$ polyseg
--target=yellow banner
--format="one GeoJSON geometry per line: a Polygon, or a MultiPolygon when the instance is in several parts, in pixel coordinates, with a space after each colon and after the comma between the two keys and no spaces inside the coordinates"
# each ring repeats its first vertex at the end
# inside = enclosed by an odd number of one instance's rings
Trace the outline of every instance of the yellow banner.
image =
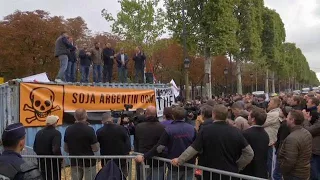
{"type": "Polygon", "coordinates": [[[150,105],[155,105],[155,95],[154,90],[124,89],[126,88],[110,88],[86,86],[58,85],[52,85],[29,83],[20,83],[20,122],[26,126],[44,126],[46,117],[51,114],[60,116],[61,121],[57,122],[61,126],[63,117],[63,112],[73,112],[77,109],[82,108],[90,112],[102,112],[110,110],[123,110],[125,104],[132,104],[134,109],[141,108],[145,109],[150,105]]]}
{"type": "Polygon", "coordinates": [[[4,82],[4,78],[2,77],[0,77],[0,84],[3,84],[4,82]]]}

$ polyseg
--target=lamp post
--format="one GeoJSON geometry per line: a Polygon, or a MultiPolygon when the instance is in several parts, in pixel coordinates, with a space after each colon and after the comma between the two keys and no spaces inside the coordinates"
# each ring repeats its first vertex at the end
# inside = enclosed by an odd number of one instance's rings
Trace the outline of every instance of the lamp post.
{"type": "Polygon", "coordinates": [[[189,88],[189,73],[190,61],[187,57],[186,36],[186,28],[185,7],[185,2],[183,2],[182,5],[182,10],[183,26],[183,30],[182,34],[183,40],[183,51],[184,65],[185,73],[185,77],[186,97],[185,95],[187,102],[189,99],[189,93],[190,95],[189,88]]]}
{"type": "Polygon", "coordinates": [[[253,91],[253,73],[250,74],[251,82],[251,94],[253,91]]]}
{"type": "Polygon", "coordinates": [[[225,92],[227,95],[227,80],[228,70],[226,67],[223,72],[225,76],[225,92]]]}
{"type": "Polygon", "coordinates": [[[186,91],[185,90],[186,94],[185,98],[186,96],[186,101],[189,101],[190,100],[190,96],[188,95],[190,95],[189,82],[189,74],[190,60],[187,58],[184,59],[185,76],[185,85],[186,91]]]}

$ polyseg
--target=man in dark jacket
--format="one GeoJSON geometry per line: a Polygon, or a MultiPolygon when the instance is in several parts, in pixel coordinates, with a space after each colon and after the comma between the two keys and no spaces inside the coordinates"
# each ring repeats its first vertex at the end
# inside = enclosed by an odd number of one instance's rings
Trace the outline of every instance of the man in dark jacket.
{"type": "Polygon", "coordinates": [[[200,131],[202,127],[207,126],[205,125],[211,124],[213,123],[212,114],[213,107],[209,105],[204,105],[200,108],[201,110],[201,112],[200,112],[203,119],[204,120],[202,124],[200,125],[199,130],[200,131]]]}
{"type": "Polygon", "coordinates": [[[278,160],[280,164],[280,167],[284,180],[292,180],[309,179],[310,175],[310,161],[312,153],[312,136],[309,131],[303,128],[302,125],[304,121],[304,117],[301,111],[294,110],[289,113],[287,119],[287,123],[291,130],[290,134],[284,141],[279,151],[278,160]]]}
{"type": "Polygon", "coordinates": [[[128,54],[125,54],[124,48],[121,48],[120,53],[117,55],[116,60],[118,64],[118,74],[119,82],[123,83],[127,83],[127,66],[129,59],[127,55],[128,54]]]}
{"type": "MultiPolygon", "coordinates": [[[[124,155],[128,155],[130,150],[130,144],[129,137],[126,130],[121,126],[113,123],[113,117],[111,116],[111,112],[106,112],[108,113],[103,114],[102,119],[104,126],[97,130],[96,135],[97,135],[97,139],[100,145],[100,154],[104,156],[124,155]]],[[[126,161],[125,159],[119,160],[120,159],[115,159],[113,160],[118,167],[122,169],[123,173],[126,174],[126,161]]],[[[102,168],[110,159],[106,159],[101,161],[102,168]]]]}
{"type": "Polygon", "coordinates": [[[133,56],[133,60],[135,63],[135,79],[136,83],[143,83],[144,81],[144,74],[145,62],[146,58],[145,54],[141,51],[141,47],[136,47],[136,53],[134,57],[133,56]]]}
{"type": "MultiPolygon", "coordinates": [[[[145,153],[152,149],[158,142],[160,138],[164,131],[164,127],[158,120],[156,116],[157,116],[156,109],[154,106],[149,106],[146,110],[146,118],[145,122],[143,122],[137,125],[135,129],[135,137],[134,142],[135,148],[135,152],[145,153]]],[[[155,160],[153,162],[149,159],[145,159],[145,163],[153,167],[151,170],[147,169],[147,179],[158,179],[158,177],[160,177],[159,179],[163,179],[164,175],[164,170],[163,166],[164,164],[155,160]]],[[[160,157],[160,154],[155,155],[160,157]]]]}
{"type": "Polygon", "coordinates": [[[319,119],[319,115],[317,111],[317,107],[319,104],[319,100],[315,97],[311,97],[313,98],[309,98],[307,102],[307,107],[306,111],[310,113],[311,118],[310,123],[313,124],[319,119]]]}
{"type": "Polygon", "coordinates": [[[81,51],[80,49],[79,55],[81,71],[81,82],[84,83],[89,83],[89,73],[91,62],[91,55],[90,57],[91,53],[88,51],[86,43],[81,51]]]}
{"type": "Polygon", "coordinates": [[[60,62],[60,68],[57,76],[56,77],[56,82],[60,82],[65,81],[67,66],[68,68],[68,56],[69,50],[73,50],[76,49],[68,40],[67,38],[68,36],[66,32],[62,32],[60,36],[57,39],[55,43],[55,52],[54,54],[56,58],[57,56],[60,62]]]}
{"type": "Polygon", "coordinates": [[[113,68],[115,52],[111,47],[111,44],[109,43],[107,43],[106,46],[107,47],[103,49],[103,53],[102,54],[104,63],[103,70],[103,81],[104,83],[107,82],[111,83],[112,78],[113,68]]]}
{"type": "MultiPolygon", "coordinates": [[[[57,130],[55,128],[59,120],[58,116],[51,115],[46,118],[46,127],[38,132],[36,135],[33,148],[36,154],[38,155],[61,156],[61,133],[57,130]]],[[[61,175],[61,164],[63,159],[54,159],[46,158],[48,159],[40,158],[40,165],[42,176],[47,180],[59,180],[61,175]]]]}
{"type": "Polygon", "coordinates": [[[310,132],[313,137],[312,146],[312,150],[311,169],[311,175],[310,179],[313,180],[319,180],[320,178],[320,122],[319,118],[317,121],[312,124],[310,122],[312,118],[308,113],[304,111],[305,117],[304,128],[305,128],[310,132]]]}
{"type": "Polygon", "coordinates": [[[293,96],[292,98],[291,105],[292,109],[297,110],[303,110],[302,105],[301,107],[301,102],[302,98],[301,97],[296,95],[297,96],[293,96]]]}
{"type": "MultiPolygon", "coordinates": [[[[144,158],[149,158],[153,157],[156,153],[162,153],[166,150],[168,151],[167,158],[171,159],[178,156],[191,145],[194,140],[196,136],[196,132],[195,127],[185,122],[185,109],[181,107],[174,107],[173,110],[173,117],[174,121],[169,125],[167,126],[158,143],[150,150],[144,154],[144,158]]],[[[180,168],[180,173],[178,168],[169,166],[169,170],[167,174],[167,180],[176,179],[188,179],[193,180],[193,170],[188,168],[186,173],[184,168],[180,168]]],[[[143,156],[140,155],[136,158],[138,162],[143,162],[143,156]]],[[[188,161],[188,163],[195,164],[195,158],[188,161]]]]}
{"type": "Polygon", "coordinates": [[[254,157],[252,161],[247,165],[241,173],[246,175],[268,179],[267,164],[268,153],[269,137],[268,135],[262,126],[265,123],[267,115],[265,111],[263,109],[256,107],[257,108],[253,108],[249,115],[248,119],[248,123],[252,126],[251,127],[243,132],[243,134],[247,141],[250,145],[252,148],[254,152],[254,157]]]}
{"type": "MultiPolygon", "coordinates": [[[[70,49],[68,55],[68,67],[66,73],[66,81],[69,82],[76,82],[76,74],[77,64],[76,49],[70,49]]],[[[68,41],[73,45],[73,39],[70,37],[68,37],[68,41]]]]}
{"type": "MultiPolygon", "coordinates": [[[[202,151],[206,159],[204,159],[203,166],[222,170],[236,173],[243,169],[246,165],[250,163],[253,158],[254,154],[252,149],[242,134],[241,131],[236,128],[229,125],[226,121],[228,113],[228,108],[222,105],[216,105],[213,109],[213,116],[214,122],[204,127],[198,134],[195,140],[192,145],[187,148],[179,157],[172,160],[172,164],[176,166],[179,165],[183,165],[187,161],[194,157],[197,154],[202,151]]],[[[204,172],[202,178],[206,180],[211,179],[210,176],[214,179],[231,179],[227,176],[220,176],[219,174],[204,172]]]]}

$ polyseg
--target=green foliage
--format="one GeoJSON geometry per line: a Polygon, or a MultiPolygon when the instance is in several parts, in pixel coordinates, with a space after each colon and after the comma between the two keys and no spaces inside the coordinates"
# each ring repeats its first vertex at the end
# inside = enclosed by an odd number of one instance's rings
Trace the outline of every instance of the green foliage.
{"type": "Polygon", "coordinates": [[[111,14],[105,9],[102,10],[102,16],[108,21],[112,21],[112,31],[117,35],[126,40],[132,41],[138,45],[147,44],[147,45],[152,44],[156,41],[157,38],[163,34],[163,29],[165,24],[165,20],[164,11],[158,7],[159,0],[142,0],[138,1],[134,0],[120,0],[119,2],[121,6],[121,11],[117,14],[117,18],[113,18],[111,14]]]}
{"type": "Polygon", "coordinates": [[[165,6],[167,11],[168,29],[173,33],[173,37],[181,40],[182,30],[183,25],[182,10],[186,9],[186,16],[185,20],[186,26],[188,45],[189,49],[196,53],[201,53],[206,52],[207,55],[222,55],[229,51],[238,51],[239,47],[237,43],[236,32],[238,28],[238,23],[234,13],[235,4],[237,4],[237,0],[213,0],[209,1],[205,0],[165,0],[165,6]]]}

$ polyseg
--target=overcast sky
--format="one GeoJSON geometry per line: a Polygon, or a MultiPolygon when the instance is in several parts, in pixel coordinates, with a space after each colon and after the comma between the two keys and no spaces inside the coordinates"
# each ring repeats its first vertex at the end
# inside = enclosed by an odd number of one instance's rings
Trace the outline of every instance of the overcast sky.
{"type": "MultiPolygon", "coordinates": [[[[320,64],[316,63],[320,54],[320,0],[265,0],[265,5],[277,11],[281,16],[285,25],[287,37],[286,41],[296,43],[298,47],[300,47],[307,58],[311,69],[317,72],[320,72],[320,64]]],[[[110,32],[110,24],[105,21],[101,16],[101,10],[105,8],[114,15],[120,10],[120,6],[117,0],[90,0],[92,1],[84,0],[0,0],[0,19],[18,9],[23,11],[40,9],[48,11],[53,15],[65,16],[66,18],[79,16],[83,17],[87,23],[89,28],[94,31],[105,31],[110,32]]]]}

